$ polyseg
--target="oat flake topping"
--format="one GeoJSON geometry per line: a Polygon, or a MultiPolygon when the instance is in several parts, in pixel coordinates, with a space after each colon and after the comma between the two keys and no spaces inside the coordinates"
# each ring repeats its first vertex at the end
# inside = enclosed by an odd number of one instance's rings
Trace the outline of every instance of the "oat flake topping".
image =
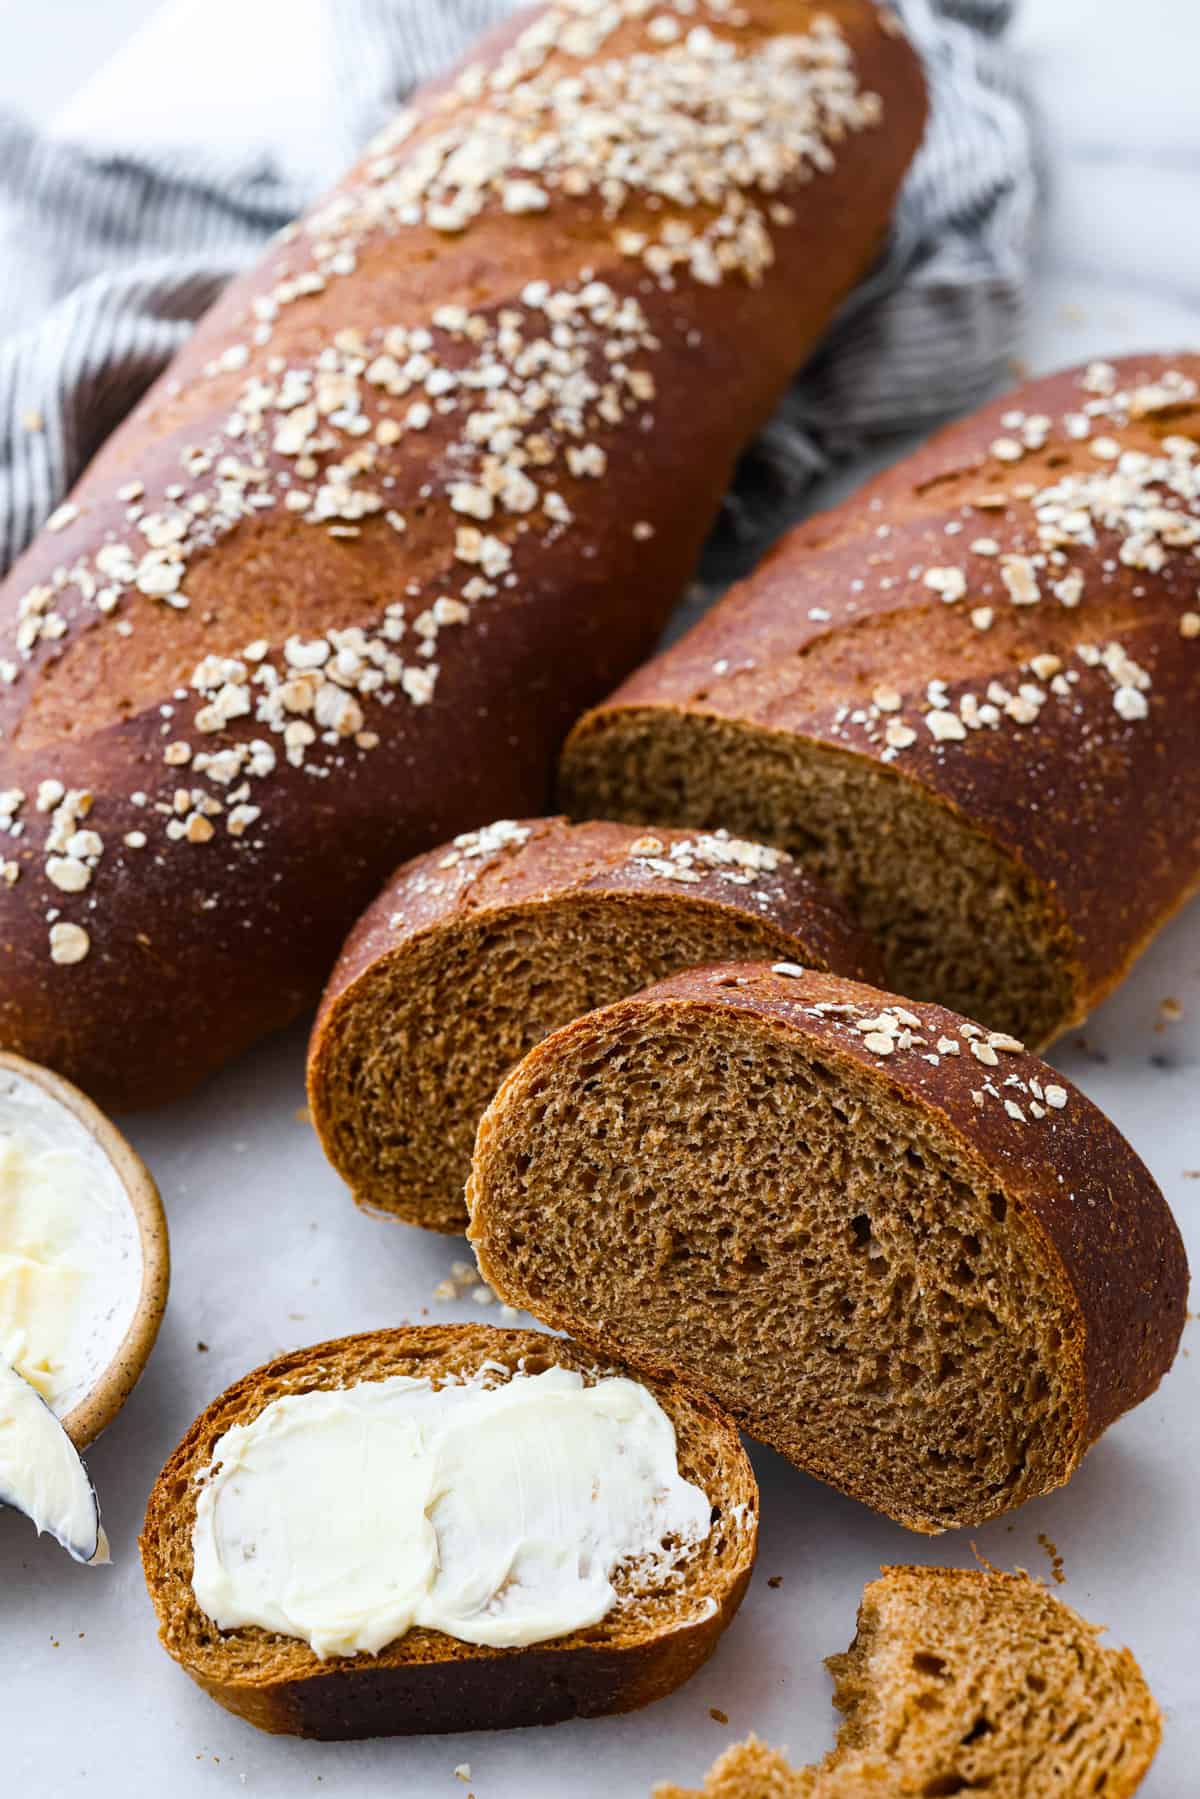
{"type": "MultiPolygon", "coordinates": [[[[1083,373],[1080,403],[1060,419],[1013,410],[1001,419],[1007,434],[989,446],[996,461],[1014,464],[1045,447],[1053,434],[1086,448],[1096,466],[1073,470],[1045,485],[1021,482],[1008,491],[980,491],[963,510],[968,515],[1013,510],[1025,542],[1019,550],[1003,552],[997,539],[983,532],[967,540],[961,560],[906,571],[948,605],[963,605],[975,630],[989,632],[1008,605],[1043,617],[1047,610],[1081,613],[1079,636],[1070,650],[1048,649],[977,689],[952,693],[949,681],[934,677],[920,690],[903,694],[886,682],[875,687],[867,705],[839,707],[832,720],[834,735],[865,735],[888,763],[920,743],[950,755],[976,731],[1034,725],[1046,707],[1066,707],[1083,720],[1081,702],[1090,682],[1107,681],[1113,711],[1124,724],[1136,726],[1152,714],[1152,677],[1119,640],[1093,641],[1086,632],[1087,601],[1102,596],[1109,575],[1122,567],[1154,576],[1182,568],[1200,581],[1200,444],[1183,434],[1164,433],[1155,451],[1125,447],[1114,433],[1200,399],[1198,383],[1176,370],[1123,390],[1111,365],[1096,363],[1083,373]],[[1079,559],[1086,554],[1092,570],[1101,557],[1101,574],[1087,575],[1079,559]]],[[[1186,639],[1200,638],[1200,614],[1188,606],[1179,616],[1179,634],[1186,639]]],[[[965,519],[945,526],[951,538],[972,528],[965,519]]],[[[896,586],[897,576],[888,573],[878,580],[882,592],[896,586]]],[[[1187,597],[1194,602],[1200,588],[1192,585],[1187,597]]]]}
{"type": "Polygon", "coordinates": [[[698,882],[707,874],[714,873],[722,880],[738,886],[750,886],[763,874],[770,874],[791,863],[792,859],[786,852],[759,843],[732,837],[726,830],[721,829],[692,839],[678,840],[668,846],[665,839],[647,833],[629,846],[628,857],[662,878],[690,884],[698,882]]]}
{"type": "MultiPolygon", "coordinates": [[[[373,234],[423,230],[456,237],[492,217],[518,222],[585,201],[600,210],[640,292],[761,279],[773,260],[772,228],[792,222],[783,193],[832,169],[838,142],[880,121],[879,98],[858,88],[850,49],[834,21],[819,17],[804,35],[758,37],[735,0],[561,0],[524,29],[494,67],[472,65],[430,106],[405,112],[378,139],[350,184],[284,235],[276,285],[252,301],[247,340],[230,344],[207,368],[212,380],[245,374],[222,428],[188,447],[160,491],[130,480],[117,491],[125,527],[23,594],[11,646],[0,645],[0,683],[13,684],[42,649],[67,637],[77,619],[131,637],[144,604],[187,611],[194,559],[258,515],[280,511],[336,538],[410,529],[395,492],[396,451],[429,442],[422,508],[441,522],[448,573],[431,592],[410,581],[374,622],[346,624],[310,638],[213,644],[162,711],[162,777],[122,799],[141,815],[105,838],[104,802],[46,772],[35,792],[0,792],[0,833],[14,840],[39,832],[40,870],[53,897],[49,954],[61,964],[82,960],[93,943],[97,874],[126,857],[223,844],[227,855],[257,851],[270,824],[270,782],[282,765],[327,779],[377,747],[389,707],[432,705],[442,676],[439,644],[521,580],[523,557],[575,527],[564,484],[603,479],[620,434],[652,428],[658,339],[640,299],[594,277],[582,254],[576,274],[528,284],[517,301],[490,312],[443,304],[424,325],[342,330],[304,361],[268,353],[280,310],[353,272],[373,234]],[[90,929],[58,919],[58,903],[87,905],[90,929]],[[611,56],[585,64],[611,41],[611,56]]],[[[701,865],[748,884],[776,853],[716,836],[661,860],[682,881],[701,865]]],[[[66,537],[80,512],[68,501],[48,524],[66,537]]],[[[22,862],[0,859],[4,886],[21,878],[22,862]]],[[[638,519],[631,534],[645,543],[654,526],[638,519]]]]}
{"type": "MultiPolygon", "coordinates": [[[[899,1053],[912,1053],[935,1069],[946,1058],[968,1054],[981,1065],[979,1086],[970,1089],[973,1104],[979,1108],[997,1108],[1016,1125],[1042,1124],[1053,1112],[1064,1110],[1069,1104],[1069,1090],[1054,1082],[1044,1082],[1039,1075],[1028,1072],[1028,1058],[1021,1065],[1024,1072],[1004,1071],[1006,1058],[1025,1055],[1023,1043],[1005,1032],[989,1031],[966,1020],[957,1023],[955,1037],[939,1032],[935,1038],[918,1012],[901,1005],[886,1005],[874,1014],[860,1002],[815,1002],[810,1005],[791,1001],[802,1014],[823,1019],[853,1037],[875,1058],[882,1060],[899,1053]]],[[[779,965],[772,973],[801,973],[787,965],[779,965]]]]}

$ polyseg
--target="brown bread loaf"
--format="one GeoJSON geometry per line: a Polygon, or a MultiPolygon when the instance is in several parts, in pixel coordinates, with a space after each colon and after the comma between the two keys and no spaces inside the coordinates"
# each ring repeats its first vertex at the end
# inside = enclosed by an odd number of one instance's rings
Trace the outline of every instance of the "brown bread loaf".
{"type": "Polygon", "coordinates": [[[828,1658],[836,1683],[834,1703],[844,1715],[837,1746],[820,1765],[797,1768],[753,1738],[728,1750],[714,1765],[700,1793],[660,1784],[653,1799],[920,1799],[986,1789],[990,1799],[1073,1799],[1103,1793],[1105,1799],[1130,1799],[1154,1760],[1161,1737],[1160,1713],[1132,1653],[1101,1646],[1099,1630],[1025,1574],[914,1567],[889,1567],[864,1590],[855,1640],[846,1654],[828,1658]]]}
{"type": "Polygon", "coordinates": [[[923,130],[924,84],[912,49],[872,0],[617,0],[605,8],[564,0],[505,25],[458,77],[424,91],[336,190],[231,287],[12,572],[0,596],[0,1045],[59,1069],[111,1107],[166,1100],[314,1001],[348,927],[401,859],[487,819],[544,810],[550,767],[569,721],[648,652],[697,555],[737,458],[880,245],[897,187],[923,130]]]}
{"type": "Polygon", "coordinates": [[[1187,1269],[1180,1234],[1155,1182],[1115,1128],[1079,1091],[1017,1044],[931,1004],[910,1003],[834,976],[743,965],[687,972],[566,1026],[532,1051],[507,1080],[481,1122],[468,1194],[478,1266],[505,1300],[636,1368],[698,1382],[750,1432],[811,1473],[914,1529],[930,1532],[983,1521],[1064,1483],[1102,1430],[1154,1390],[1175,1354],[1185,1315],[1187,1269]]]}
{"type": "Polygon", "coordinates": [[[308,1076],[311,1111],[323,1148],[359,1203],[434,1229],[463,1232],[468,1222],[464,1193],[478,1120],[507,1073],[536,1042],[569,1020],[687,967],[718,960],[789,960],[867,979],[875,969],[873,951],[834,899],[784,853],[719,834],[643,830],[600,822],[573,826],[561,818],[502,822],[462,837],[402,867],[354,929],[327,988],[310,1045],[308,1076]]]}
{"type": "Polygon", "coordinates": [[[1200,880],[1200,603],[1196,600],[1200,535],[1200,356],[1129,358],[1033,382],[940,436],[836,511],[802,526],[678,644],[648,664],[575,729],[564,755],[562,801],[573,814],[729,829],[792,849],[848,896],[884,950],[893,990],[936,1000],[1038,1045],[1085,1017],[1200,880]]]}
{"type": "Polygon", "coordinates": [[[572,1344],[537,1332],[460,1325],[414,1326],[356,1336],[293,1352],[249,1374],[214,1401],[194,1423],[162,1472],[150,1496],[141,1543],[143,1568],[165,1649],[219,1703],[264,1731],[328,1739],[514,1727],[636,1709],[674,1691],[708,1658],[744,1596],[756,1552],[758,1496],[754,1477],[734,1427],[706,1400],[671,1383],[647,1383],[675,1427],[679,1472],[712,1500],[715,1521],[709,1539],[688,1554],[669,1579],[630,1567],[614,1576],[620,1607],[597,1624],[575,1634],[520,1648],[486,1648],[417,1626],[377,1653],[319,1659],[305,1641],[247,1626],[223,1634],[199,1608],[192,1587],[196,1478],[209,1467],[216,1442],[235,1424],[246,1424],[275,1398],[405,1375],[431,1378],[435,1385],[471,1377],[486,1364],[497,1380],[558,1365],[596,1378],[620,1372],[572,1344]]]}

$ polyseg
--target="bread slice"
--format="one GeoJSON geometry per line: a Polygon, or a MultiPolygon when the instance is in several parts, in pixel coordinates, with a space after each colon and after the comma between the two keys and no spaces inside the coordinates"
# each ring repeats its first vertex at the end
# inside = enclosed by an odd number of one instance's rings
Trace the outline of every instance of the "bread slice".
{"type": "Polygon", "coordinates": [[[597,1625],[563,1638],[516,1650],[479,1647],[417,1627],[378,1653],[321,1661],[304,1642],[250,1626],[222,1634],[198,1607],[192,1589],[192,1536],[196,1507],[196,1479],[209,1465],[219,1437],[285,1394],[343,1387],[396,1375],[427,1376],[437,1384],[494,1367],[497,1380],[557,1365],[581,1371],[589,1381],[620,1371],[568,1342],[536,1332],[460,1325],[401,1328],[355,1336],[289,1353],[244,1377],[206,1408],[170,1458],[150,1495],[141,1543],[144,1572],[165,1649],[217,1702],[263,1730],[331,1740],[521,1726],[634,1709],[672,1692],[705,1661],[740,1604],[753,1566],[757,1533],[758,1489],[735,1429],[709,1401],[673,1383],[647,1383],[676,1428],[679,1472],[712,1500],[714,1525],[710,1538],[665,1574],[631,1568],[616,1575],[620,1607],[597,1625]]]}
{"type": "Polygon", "coordinates": [[[888,983],[1041,1045],[1088,1014],[1200,881],[1200,636],[1196,636],[1196,544],[1200,536],[1200,355],[1134,357],[1038,379],[948,429],[830,514],[805,522],[683,638],[652,660],[574,728],[563,757],[561,799],[571,814],[730,829],[795,851],[850,899],[886,954],[888,983]]]}
{"type": "Polygon", "coordinates": [[[505,1299],[644,1372],[696,1380],[750,1432],[817,1477],[918,1531],[978,1523],[1065,1482],[1107,1424],[1152,1392],[1173,1358],[1185,1316],[1186,1262],[1178,1229],[1153,1179],[1111,1123],[1050,1067],[938,1006],[913,1004],[834,976],[743,965],[690,971],[569,1025],[538,1046],[509,1077],[481,1123],[470,1184],[471,1234],[483,1274],[505,1299]]]}
{"type": "Polygon", "coordinates": [[[307,1068],[312,1116],[326,1153],[360,1204],[433,1229],[462,1233],[468,1224],[464,1192],[478,1120],[510,1068],[541,1038],[578,1015],[637,990],[679,969],[713,960],[788,959],[869,977],[875,955],[839,903],[784,853],[717,834],[657,831],[552,818],[501,822],[405,864],[362,918],[333,973],[314,1029],[307,1068]]]}
{"type": "Polygon", "coordinates": [[[834,1703],[844,1715],[837,1746],[819,1766],[798,1769],[754,1739],[728,1750],[710,1772],[700,1795],[660,1785],[654,1799],[883,1799],[986,1792],[989,1799],[1080,1799],[1083,1794],[1125,1799],[1136,1791],[1155,1756],[1161,1736],[1160,1712],[1130,1651],[1101,1646],[1101,1632],[1026,1574],[919,1567],[888,1567],[864,1592],[855,1640],[848,1651],[827,1663],[836,1680],[834,1703]]]}

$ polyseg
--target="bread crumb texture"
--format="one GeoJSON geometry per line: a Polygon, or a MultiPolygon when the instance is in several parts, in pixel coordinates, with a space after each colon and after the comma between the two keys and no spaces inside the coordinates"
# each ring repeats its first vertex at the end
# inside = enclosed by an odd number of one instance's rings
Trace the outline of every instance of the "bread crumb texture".
{"type": "Polygon", "coordinates": [[[675,1427],[679,1472],[713,1501],[713,1528],[704,1543],[616,1571],[617,1609],[589,1629],[527,1649],[483,1649],[423,1628],[413,1629],[377,1654],[319,1660],[305,1643],[251,1626],[222,1634],[199,1609],[192,1590],[192,1539],[199,1479],[210,1465],[217,1442],[232,1425],[247,1423],[275,1398],[403,1375],[428,1378],[438,1385],[485,1375],[497,1381],[557,1365],[581,1371],[589,1381],[621,1370],[570,1343],[537,1332],[454,1325],[409,1327],[348,1338],[291,1353],[246,1376],[202,1413],[168,1462],[150,1496],[141,1542],[144,1573],[165,1649],[216,1701],[264,1730],[330,1739],[518,1726],[633,1709],[671,1692],[707,1658],[741,1601],[754,1562],[758,1509],[757,1486],[734,1427],[709,1401],[669,1383],[647,1383],[675,1427]]]}
{"type": "Polygon", "coordinates": [[[991,1799],[1127,1799],[1137,1790],[1156,1753],[1161,1735],[1161,1714],[1130,1651],[1102,1647],[1099,1631],[1025,1574],[894,1566],[865,1589],[854,1644],[828,1663],[836,1683],[834,1703],[843,1714],[837,1746],[820,1765],[797,1768],[753,1737],[723,1753],[698,1792],[660,1784],[654,1799],[937,1799],[947,1795],[986,1791],[991,1799]]]}
{"type": "Polygon", "coordinates": [[[1182,1328],[1187,1277],[1182,1242],[1160,1191],[1118,1132],[1084,1097],[1004,1034],[989,1033],[936,1006],[905,1002],[837,976],[736,965],[689,971],[566,1026],[532,1051],[507,1080],[481,1122],[467,1198],[480,1270],[506,1301],[636,1367],[697,1381],[750,1432],[809,1472],[913,1528],[929,1532],[983,1521],[1066,1482],[1099,1432],[1153,1390],[1173,1358],[1182,1328]]]}
{"type": "Polygon", "coordinates": [[[361,1205],[433,1228],[461,1233],[468,1223],[464,1192],[478,1120],[508,1071],[550,1030],[680,969],[717,960],[790,958],[856,975],[874,967],[873,952],[838,901],[782,851],[716,832],[640,831],[631,826],[544,820],[497,822],[415,860],[397,873],[355,931],[329,986],[310,1049],[309,1078],[313,1115],[325,1151],[361,1205]]]}

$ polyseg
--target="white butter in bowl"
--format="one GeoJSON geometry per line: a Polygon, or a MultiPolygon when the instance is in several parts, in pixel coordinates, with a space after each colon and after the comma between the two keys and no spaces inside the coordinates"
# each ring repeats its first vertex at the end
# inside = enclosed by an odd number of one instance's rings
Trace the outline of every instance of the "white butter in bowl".
{"type": "Polygon", "coordinates": [[[614,1376],[586,1385],[578,1372],[557,1367],[492,1386],[478,1379],[435,1387],[426,1379],[403,1376],[281,1397],[219,1439],[200,1488],[193,1534],[193,1590],[200,1608],[224,1631],[252,1625],[307,1641],[319,1658],[372,1654],[419,1625],[473,1644],[508,1647],[544,1642],[597,1624],[619,1602],[613,1576],[630,1562],[652,1562],[706,1540],[712,1524],[709,1499],[679,1474],[674,1426],[653,1395],[636,1381],[614,1376]]]}
{"type": "Polygon", "coordinates": [[[78,1454],[113,1417],[135,1382],[155,1338],[167,1291],[166,1229],[157,1192],[142,1163],[107,1119],[81,1093],[48,1071],[6,1055],[0,1057],[0,1500],[25,1513],[83,1562],[107,1559],[96,1503],[78,1454]]]}

